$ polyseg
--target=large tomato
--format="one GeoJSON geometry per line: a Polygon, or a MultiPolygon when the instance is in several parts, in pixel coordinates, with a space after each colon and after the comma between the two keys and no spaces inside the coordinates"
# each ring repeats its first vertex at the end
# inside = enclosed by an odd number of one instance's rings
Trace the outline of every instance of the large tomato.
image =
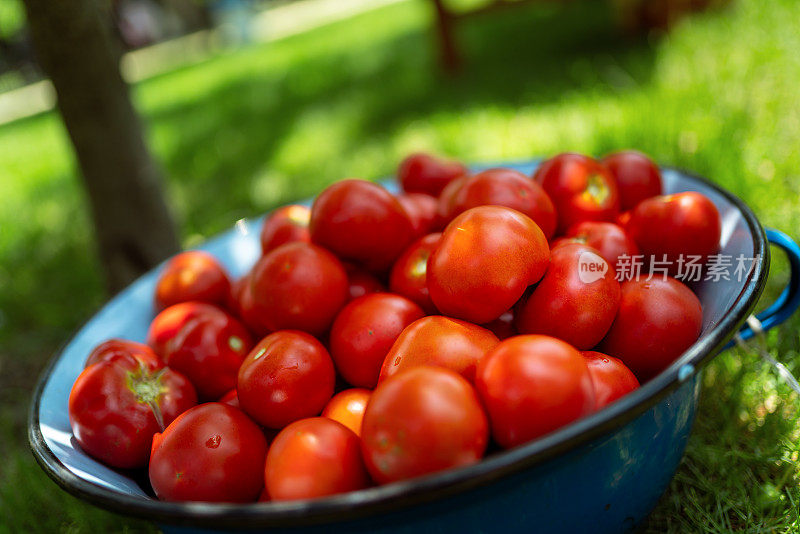
{"type": "Polygon", "coordinates": [[[87,453],[107,464],[119,468],[138,468],[146,465],[150,454],[150,446],[153,435],[161,430],[183,412],[198,403],[196,393],[188,379],[176,371],[166,368],[152,369],[131,354],[119,353],[111,359],[101,360],[84,369],[74,384],[69,397],[68,410],[71,427],[76,440],[87,453]]]}
{"type": "Polygon", "coordinates": [[[649,281],[642,279],[623,282],[620,306],[613,324],[600,346],[602,353],[614,355],[629,367],[640,381],[646,381],[662,371],[695,342],[699,336],[702,328],[702,308],[699,300],[689,288],[673,278],[655,277],[649,281]]]}
{"type": "Polygon", "coordinates": [[[615,178],[619,191],[621,210],[625,211],[633,208],[644,199],[662,194],[662,180],[659,168],[649,157],[639,151],[628,150],[609,154],[600,161],[611,173],[615,178]]]}
{"type": "Polygon", "coordinates": [[[410,245],[396,261],[390,273],[389,284],[391,291],[410,299],[422,308],[428,314],[436,313],[436,309],[430,298],[427,283],[427,267],[428,259],[439,243],[442,233],[432,233],[419,239],[410,245]]]}
{"type": "Polygon", "coordinates": [[[618,359],[596,351],[583,351],[583,355],[589,368],[595,392],[596,409],[599,409],[611,403],[639,387],[639,383],[632,371],[618,359]]]}
{"type": "Polygon", "coordinates": [[[163,358],[166,352],[166,345],[188,321],[203,315],[218,315],[222,310],[213,305],[202,302],[190,301],[173,305],[163,310],[154,318],[149,327],[147,335],[147,343],[157,354],[163,358]]]}
{"type": "Polygon", "coordinates": [[[620,210],[618,189],[614,178],[605,166],[588,156],[571,153],[563,153],[543,162],[534,175],[534,179],[539,182],[550,197],[554,204],[558,215],[558,226],[557,233],[561,234],[574,224],[585,221],[614,221],[620,210]]]}
{"type": "Polygon", "coordinates": [[[103,361],[111,361],[121,357],[132,356],[151,371],[155,371],[164,367],[164,364],[152,349],[147,345],[123,339],[116,338],[112,338],[101,343],[94,348],[87,358],[84,367],[88,367],[96,363],[103,361]]]}
{"type": "Polygon", "coordinates": [[[348,300],[352,300],[371,293],[385,292],[386,289],[380,280],[366,270],[352,264],[346,263],[344,266],[348,276],[348,300]]]}
{"type": "Polygon", "coordinates": [[[360,437],[364,412],[371,396],[371,391],[363,388],[353,388],[342,391],[334,396],[323,409],[322,416],[332,419],[346,426],[360,437]]]}
{"type": "Polygon", "coordinates": [[[366,488],[370,483],[361,454],[359,438],[354,432],[340,423],[326,417],[314,417],[297,421],[289,425],[280,432],[270,446],[267,456],[264,474],[265,486],[270,499],[274,501],[285,500],[311,499],[366,488]]]}
{"type": "Polygon", "coordinates": [[[488,442],[488,422],[480,402],[472,386],[462,377],[447,369],[423,366],[407,370],[382,382],[373,393],[365,413],[362,428],[362,446],[367,469],[378,483],[387,483],[474,463],[483,456],[488,442]]]}
{"type": "Polygon", "coordinates": [[[492,434],[496,442],[505,448],[514,447],[551,432],[593,411],[595,407],[595,398],[591,375],[583,357],[575,348],[563,341],[548,336],[532,335],[523,335],[506,339],[491,351],[479,365],[476,377],[476,387],[487,410],[491,424],[492,434]]]}
{"type": "Polygon", "coordinates": [[[225,305],[230,293],[230,281],[226,272],[220,263],[210,253],[195,250],[177,254],[166,263],[158,279],[155,292],[155,304],[159,310],[181,302],[192,301],[203,301],[221,305],[225,305]]]}
{"type": "Polygon", "coordinates": [[[398,200],[408,215],[412,225],[414,234],[416,237],[424,235],[434,230],[439,223],[438,208],[438,198],[422,193],[407,193],[396,196],[398,200]]]}
{"type": "Polygon", "coordinates": [[[329,328],[335,316],[346,302],[348,295],[348,278],[343,266],[335,256],[323,248],[311,244],[297,242],[280,246],[261,258],[252,271],[251,279],[254,316],[267,330],[297,329],[316,335],[321,335],[329,328]]]}
{"type": "Polygon", "coordinates": [[[256,502],[264,486],[263,473],[267,448],[267,442],[260,428],[241,411],[227,404],[207,403],[188,410],[170,424],[164,432],[154,437],[149,468],[149,479],[158,498],[170,501],[238,502],[256,502]]]}
{"type": "Polygon", "coordinates": [[[396,198],[382,187],[366,180],[348,179],[333,184],[318,195],[313,204],[310,225],[312,241],[330,250],[343,259],[357,262],[372,271],[381,272],[387,270],[410,242],[414,239],[414,230],[408,215],[396,198]]]}
{"type": "Polygon", "coordinates": [[[413,302],[401,296],[387,293],[374,293],[354,300],[344,307],[335,320],[331,329],[329,341],[330,354],[339,373],[350,385],[366,388],[374,388],[377,384],[382,365],[387,354],[397,338],[408,325],[424,316],[423,310],[413,302]]]}
{"type": "Polygon", "coordinates": [[[380,375],[380,382],[408,368],[420,366],[438,366],[447,368],[463,376],[470,382],[474,381],[476,367],[487,352],[496,346],[499,341],[492,332],[482,327],[464,321],[442,316],[429,316],[418,320],[406,327],[397,339],[384,360],[380,375]]]}
{"type": "Polygon", "coordinates": [[[548,243],[540,228],[528,216],[509,208],[497,206],[481,206],[466,211],[451,221],[446,228],[437,247],[428,260],[427,283],[432,302],[443,314],[480,324],[492,321],[511,308],[529,286],[539,281],[547,268],[549,257],[548,243]]]}
{"type": "Polygon", "coordinates": [[[260,239],[263,255],[283,244],[299,241],[310,242],[310,233],[309,229],[310,211],[308,207],[300,205],[288,205],[277,209],[267,216],[264,221],[260,235],[260,239]]]}
{"type": "Polygon", "coordinates": [[[400,164],[397,173],[397,178],[406,192],[414,192],[423,193],[437,197],[445,187],[456,178],[466,174],[467,170],[461,163],[449,161],[424,153],[418,153],[407,156],[400,164]]]}
{"type": "Polygon", "coordinates": [[[586,221],[571,227],[567,232],[565,237],[552,244],[554,249],[560,242],[579,242],[594,248],[617,272],[620,256],[627,256],[631,258],[639,254],[638,247],[631,237],[619,226],[613,223],[606,222],[586,221]]]}
{"type": "Polygon", "coordinates": [[[316,339],[304,332],[286,330],[273,333],[261,340],[248,355],[238,371],[237,391],[241,409],[264,427],[279,429],[296,420],[318,415],[334,393],[335,374],[334,365],[325,347],[316,339]]]}
{"type": "Polygon", "coordinates": [[[516,315],[516,325],[519,332],[525,334],[543,334],[559,338],[582,350],[588,350],[601,341],[613,322],[620,300],[620,285],[608,263],[593,248],[576,243],[570,243],[555,248],[552,252],[550,265],[545,275],[526,300],[520,305],[516,315]]]}

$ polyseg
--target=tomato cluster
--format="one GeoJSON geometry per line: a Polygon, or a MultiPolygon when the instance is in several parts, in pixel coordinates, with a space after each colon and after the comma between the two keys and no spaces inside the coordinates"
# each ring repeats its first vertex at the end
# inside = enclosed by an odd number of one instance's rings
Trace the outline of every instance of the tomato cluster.
{"type": "Polygon", "coordinates": [[[154,294],[157,310],[144,344],[114,338],[101,344],[90,355],[70,394],[69,415],[76,441],[89,454],[115,468],[147,469],[154,493],[164,500],[247,502],[315,498],[424,475],[477,462],[491,449],[514,447],[554,431],[619,399],[667,367],[699,337],[703,321],[699,298],[670,271],[658,277],[645,266],[639,276],[620,281],[623,261],[635,256],[674,260],[683,255],[699,256],[701,263],[719,249],[720,217],[710,199],[692,192],[663,196],[660,169],[642,153],[626,151],[597,160],[580,154],[562,154],[545,161],[531,178],[511,169],[495,168],[472,174],[463,165],[421,153],[407,157],[397,171],[404,192],[396,195],[370,181],[348,179],[326,188],[310,207],[287,205],[268,215],[261,234],[262,256],[246,276],[232,282],[218,260],[203,252],[184,252],[166,263],[154,294]]]}

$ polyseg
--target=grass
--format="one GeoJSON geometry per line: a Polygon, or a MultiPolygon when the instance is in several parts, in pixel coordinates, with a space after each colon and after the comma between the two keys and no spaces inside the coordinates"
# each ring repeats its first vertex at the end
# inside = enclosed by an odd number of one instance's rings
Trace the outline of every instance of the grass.
{"type": "MultiPolygon", "coordinates": [[[[800,92],[800,34],[796,29],[800,5],[790,0],[740,0],[723,10],[693,16],[664,37],[649,40],[623,39],[614,32],[604,7],[595,3],[519,8],[471,22],[458,30],[468,61],[464,74],[448,79],[435,70],[428,2],[410,0],[272,44],[222,54],[203,63],[143,82],[135,88],[135,99],[149,127],[150,144],[168,173],[168,193],[187,245],[229,227],[233,221],[314,193],[326,184],[346,176],[379,177],[390,173],[402,155],[417,148],[444,153],[470,161],[518,159],[568,150],[599,154],[623,147],[641,148],[663,162],[693,169],[745,198],[765,225],[777,227],[800,239],[800,92]]],[[[0,127],[0,458],[0,531],[141,531],[153,527],[90,507],[64,493],[43,474],[26,449],[26,408],[37,375],[57,346],[105,300],[87,209],[63,126],[55,114],[48,113],[0,127]]],[[[729,351],[715,359],[707,369],[699,414],[686,456],[669,489],[650,518],[647,530],[675,532],[800,531],[798,397],[751,352],[729,351]]],[[[767,350],[800,374],[798,317],[768,336],[767,350]]],[[[786,262],[776,257],[766,299],[773,298],[786,278],[786,262]]]]}

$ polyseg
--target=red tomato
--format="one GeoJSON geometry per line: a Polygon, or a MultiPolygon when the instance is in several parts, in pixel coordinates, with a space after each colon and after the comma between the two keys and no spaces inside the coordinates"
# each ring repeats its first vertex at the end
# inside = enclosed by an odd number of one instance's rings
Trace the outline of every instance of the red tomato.
{"type": "Polygon", "coordinates": [[[456,195],[465,182],[469,179],[469,175],[464,175],[449,183],[442,191],[439,196],[437,212],[439,221],[437,227],[443,227],[452,220],[452,214],[454,210],[454,206],[456,195]]]}
{"type": "Polygon", "coordinates": [[[321,416],[332,419],[342,424],[359,436],[361,435],[361,430],[362,422],[365,410],[371,395],[371,391],[366,389],[358,388],[353,388],[342,391],[334,396],[325,407],[321,416]]]}
{"type": "Polygon", "coordinates": [[[253,305],[257,319],[267,330],[297,329],[319,336],[327,331],[336,315],[345,303],[348,295],[348,281],[346,272],[338,259],[325,249],[308,243],[290,243],[277,248],[261,258],[254,268],[252,274],[253,305]]]}
{"type": "Polygon", "coordinates": [[[497,337],[487,329],[467,322],[442,316],[428,316],[414,322],[401,333],[385,358],[380,372],[380,382],[406,369],[423,365],[445,367],[463,376],[470,382],[474,381],[475,371],[479,361],[498,343],[497,337]]]}
{"type": "Polygon", "coordinates": [[[310,233],[309,229],[310,211],[308,207],[300,205],[290,205],[279,208],[266,217],[261,230],[260,239],[263,255],[281,245],[292,242],[310,242],[310,233]]]}
{"type": "Polygon", "coordinates": [[[361,454],[359,438],[355,433],[340,423],[324,417],[314,417],[297,421],[289,425],[280,432],[270,446],[267,456],[264,475],[267,492],[272,501],[310,499],[362,489],[370,484],[361,454]]]}
{"type": "Polygon", "coordinates": [[[671,195],[653,197],[640,202],[632,212],[626,228],[637,244],[642,254],[660,261],[666,255],[671,268],[669,272],[676,273],[679,259],[682,255],[685,261],[689,256],[701,256],[701,263],[718,251],[721,233],[720,215],[715,205],[705,196],[696,192],[684,192],[671,195]]]}
{"type": "Polygon", "coordinates": [[[166,352],[166,345],[188,321],[207,314],[218,315],[222,310],[215,306],[201,302],[184,302],[166,308],[157,315],[150,324],[147,335],[147,343],[162,359],[166,352]]]}
{"type": "Polygon", "coordinates": [[[335,320],[331,329],[329,343],[330,353],[339,374],[350,384],[357,387],[372,388],[376,386],[384,359],[397,338],[408,325],[424,316],[423,310],[411,301],[401,296],[387,293],[374,293],[354,300],[344,307],[335,320]]]}
{"type": "Polygon", "coordinates": [[[167,365],[185,374],[196,388],[199,396],[203,400],[216,400],[236,386],[236,378],[239,367],[253,344],[250,334],[241,322],[221,310],[216,313],[198,316],[188,321],[167,344],[164,357],[167,365]]]}
{"type": "Polygon", "coordinates": [[[569,229],[566,234],[567,238],[587,245],[595,249],[616,271],[619,257],[625,255],[632,257],[639,254],[638,248],[632,238],[619,226],[614,223],[587,221],[578,224],[569,229]]]}
{"type": "Polygon", "coordinates": [[[379,272],[386,271],[414,238],[414,231],[408,215],[395,197],[379,185],[364,180],[348,179],[333,184],[318,195],[312,207],[310,226],[313,242],[325,247],[343,259],[357,262],[369,270],[379,272]]]}
{"type": "Polygon", "coordinates": [[[391,291],[410,299],[422,308],[427,315],[438,312],[430,298],[427,283],[427,267],[428,259],[439,243],[442,233],[433,233],[420,238],[409,246],[397,260],[391,270],[389,285],[391,291]]]}
{"type": "Polygon", "coordinates": [[[662,194],[662,180],[659,168],[651,159],[641,152],[629,150],[614,153],[604,157],[601,162],[610,172],[615,179],[619,190],[621,210],[628,210],[634,208],[641,200],[662,194]]]}
{"type": "Polygon", "coordinates": [[[349,286],[348,289],[348,301],[351,301],[362,296],[373,293],[385,292],[386,288],[375,276],[360,268],[351,264],[345,264],[344,266],[347,273],[349,286]]]}
{"type": "Polygon", "coordinates": [[[271,330],[261,322],[261,314],[255,303],[252,280],[252,270],[240,280],[238,290],[236,296],[237,301],[236,306],[237,314],[250,331],[258,337],[262,337],[268,334],[271,330]]]}
{"type": "Polygon", "coordinates": [[[475,463],[484,455],[488,441],[488,421],[475,391],[465,379],[448,369],[422,366],[407,370],[381,383],[373,393],[364,416],[362,428],[362,448],[366,465],[374,480],[381,484],[415,477],[443,470],[475,463]]]}
{"type": "Polygon", "coordinates": [[[499,340],[503,340],[518,334],[515,324],[515,319],[513,310],[509,310],[493,321],[492,322],[481,325],[495,334],[499,340]]]}
{"type": "Polygon", "coordinates": [[[334,393],[335,374],[334,365],[325,347],[313,337],[304,332],[284,330],[268,335],[255,346],[242,364],[238,374],[237,389],[241,409],[260,424],[269,428],[279,429],[296,420],[318,415],[334,393]]]}
{"type": "Polygon", "coordinates": [[[616,218],[615,223],[621,228],[627,232],[628,231],[627,226],[630,220],[631,215],[633,210],[629,210],[624,212],[623,212],[616,218]]]}
{"type": "Polygon", "coordinates": [[[447,218],[449,220],[468,209],[485,205],[494,205],[503,206],[514,209],[530,217],[540,228],[547,239],[551,238],[555,232],[557,221],[555,208],[551,200],[539,184],[523,174],[515,170],[503,168],[494,168],[479,173],[466,179],[454,195],[452,203],[452,209],[447,218]]]}
{"type": "Polygon", "coordinates": [[[154,437],[149,472],[149,477],[152,487],[159,499],[170,501],[240,502],[256,502],[264,486],[263,475],[267,444],[260,428],[239,410],[226,404],[216,403],[207,403],[188,410],[179,417],[162,433],[154,437]]]}
{"type": "Polygon", "coordinates": [[[561,234],[574,224],[585,221],[613,221],[620,211],[619,196],[616,182],[608,170],[600,163],[588,156],[570,153],[563,153],[543,162],[534,175],[534,179],[539,182],[554,204],[559,219],[558,223],[557,234],[561,234]]]}
{"type": "Polygon", "coordinates": [[[105,341],[96,346],[89,355],[84,366],[85,368],[102,361],[112,361],[122,356],[132,356],[151,371],[155,371],[164,367],[164,363],[160,359],[149,346],[136,342],[117,338],[113,338],[105,341]]]}
{"type": "Polygon", "coordinates": [[[702,308],[699,300],[689,288],[673,278],[654,277],[650,282],[643,279],[626,281],[621,284],[622,294],[618,313],[611,328],[600,346],[602,352],[614,355],[629,367],[640,381],[646,381],[666,368],[697,340],[702,328],[702,308]]]}
{"type": "Polygon", "coordinates": [[[159,310],[181,302],[192,301],[201,301],[221,305],[225,305],[230,292],[230,281],[227,274],[221,264],[210,253],[195,250],[177,254],[166,263],[158,280],[155,292],[155,304],[159,310]]]}
{"type": "Polygon", "coordinates": [[[464,212],[448,224],[437,247],[429,259],[427,269],[427,282],[432,302],[443,314],[480,324],[492,321],[511,308],[529,286],[539,281],[547,268],[549,256],[547,240],[539,227],[527,216],[510,208],[495,206],[480,206],[464,212]]]}
{"type": "Polygon", "coordinates": [[[516,315],[516,326],[520,333],[549,335],[565,341],[581,350],[588,350],[600,342],[611,326],[618,308],[620,299],[620,285],[608,264],[593,248],[576,243],[571,243],[557,247],[552,252],[550,265],[545,275],[527,299],[520,306],[516,315]],[[590,272],[593,265],[596,270],[590,272]]]}
{"type": "Polygon", "coordinates": [[[398,200],[408,215],[412,225],[414,236],[422,236],[429,233],[435,229],[439,222],[438,211],[438,198],[422,193],[407,193],[396,196],[398,200]]]}
{"type": "Polygon", "coordinates": [[[138,468],[147,465],[153,435],[161,430],[183,412],[198,403],[196,393],[188,379],[176,371],[163,367],[154,371],[131,354],[120,353],[112,359],[100,361],[87,367],[79,376],[73,386],[69,397],[68,410],[71,427],[76,440],[84,451],[103,462],[116,468],[138,468]]]}
{"type": "Polygon", "coordinates": [[[418,192],[434,196],[438,196],[445,187],[455,179],[465,174],[467,170],[463,164],[449,161],[424,153],[416,153],[407,157],[400,163],[397,174],[398,180],[406,192],[418,192]]]}
{"type": "Polygon", "coordinates": [[[635,376],[628,367],[618,359],[599,352],[591,351],[585,351],[581,353],[585,357],[591,376],[595,392],[596,410],[602,408],[639,387],[639,383],[635,376]]]}
{"type": "Polygon", "coordinates": [[[235,408],[240,409],[237,391],[234,388],[220,398],[218,402],[232,406],[235,408]]]}
{"type": "Polygon", "coordinates": [[[496,346],[479,365],[476,377],[476,387],[490,418],[493,438],[504,448],[514,447],[551,432],[593,411],[595,406],[594,391],[590,372],[584,359],[576,349],[559,339],[538,335],[523,335],[510,338],[496,346]]]}

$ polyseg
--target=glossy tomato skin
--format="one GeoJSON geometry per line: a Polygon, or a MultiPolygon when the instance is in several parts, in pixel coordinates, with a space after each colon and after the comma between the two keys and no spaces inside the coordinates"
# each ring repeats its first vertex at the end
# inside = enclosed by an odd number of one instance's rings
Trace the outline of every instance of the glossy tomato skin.
{"type": "Polygon", "coordinates": [[[237,391],[234,388],[220,398],[218,402],[232,406],[235,408],[240,409],[237,391]]]}
{"type": "Polygon", "coordinates": [[[521,335],[504,340],[479,364],[476,377],[476,388],[485,406],[490,419],[493,437],[498,444],[505,448],[517,446],[553,431],[592,412],[595,406],[595,396],[590,372],[584,359],[575,348],[561,340],[547,336],[535,335],[521,335]]]}
{"type": "Polygon", "coordinates": [[[582,243],[593,248],[617,271],[620,256],[634,257],[640,253],[634,240],[619,226],[613,223],[606,222],[586,221],[573,226],[566,232],[566,238],[582,243]]]}
{"type": "Polygon", "coordinates": [[[443,314],[480,324],[492,321],[512,307],[523,294],[527,287],[539,281],[544,274],[549,261],[549,246],[540,228],[528,216],[509,208],[497,206],[482,206],[467,210],[448,224],[437,247],[430,256],[427,267],[427,283],[432,302],[443,314]]]}
{"type": "Polygon", "coordinates": [[[592,158],[581,154],[563,153],[543,162],[534,175],[534,179],[539,182],[554,204],[558,217],[557,234],[561,234],[574,224],[585,221],[613,221],[620,211],[619,195],[616,182],[611,174],[603,165],[592,158]]]}
{"type": "Polygon", "coordinates": [[[225,270],[215,257],[204,251],[193,250],[177,254],[166,263],[159,277],[155,292],[155,306],[160,310],[181,302],[192,301],[201,301],[224,306],[229,296],[231,283],[225,270]]]}
{"type": "Polygon", "coordinates": [[[344,307],[335,320],[331,330],[329,341],[330,353],[339,374],[351,385],[364,388],[374,388],[377,384],[382,365],[387,354],[398,337],[408,325],[424,316],[423,310],[413,302],[401,296],[387,293],[375,293],[354,300],[344,307]]]}
{"type": "Polygon", "coordinates": [[[243,324],[222,310],[217,313],[198,316],[188,321],[167,344],[165,358],[167,365],[186,375],[195,387],[201,400],[208,401],[217,399],[236,386],[236,378],[239,367],[252,346],[253,342],[250,334],[243,324]]]}
{"type": "Polygon", "coordinates": [[[236,309],[237,315],[247,327],[257,338],[265,336],[271,332],[270,328],[262,323],[262,318],[260,310],[255,303],[252,279],[252,270],[239,280],[236,296],[236,309]]]}
{"type": "Polygon", "coordinates": [[[110,361],[125,356],[131,356],[143,364],[151,371],[155,371],[164,367],[164,363],[148,345],[123,339],[116,338],[112,338],[101,343],[94,348],[87,358],[84,367],[85,368],[102,361],[110,361]]]}
{"type": "Polygon", "coordinates": [[[373,393],[365,413],[362,428],[362,448],[366,465],[373,479],[381,484],[415,477],[451,468],[468,465],[479,461],[485,452],[488,441],[488,421],[474,388],[461,376],[445,368],[422,366],[406,370],[382,382],[373,393]]]}
{"type": "Polygon", "coordinates": [[[329,328],[335,316],[346,302],[348,294],[348,278],[343,266],[335,256],[323,248],[307,243],[289,243],[275,249],[260,259],[253,269],[251,281],[253,305],[259,324],[269,331],[288,329],[302,330],[313,335],[321,335],[329,328]]]}
{"type": "Polygon", "coordinates": [[[660,260],[666,255],[674,273],[680,256],[701,256],[703,262],[711,255],[718,251],[721,233],[720,215],[715,205],[705,196],[699,193],[691,191],[649,198],[639,203],[631,213],[626,229],[637,244],[642,254],[660,260]]]}
{"type": "Polygon", "coordinates": [[[439,225],[438,208],[438,198],[422,193],[406,193],[397,196],[398,200],[408,215],[412,225],[414,236],[419,237],[431,232],[439,225]]]}
{"type": "Polygon", "coordinates": [[[583,351],[582,354],[585,359],[591,375],[595,393],[596,409],[600,409],[638,388],[639,383],[634,374],[621,360],[596,351],[583,351]]]}
{"type": "Polygon", "coordinates": [[[486,205],[497,205],[514,209],[530,217],[540,228],[548,240],[553,236],[556,229],[557,219],[555,208],[550,198],[539,184],[520,172],[505,168],[493,168],[481,172],[466,179],[454,196],[451,211],[448,215],[448,220],[471,208],[486,205]]]}
{"type": "Polygon", "coordinates": [[[348,302],[368,294],[374,293],[385,292],[386,289],[379,279],[367,271],[351,264],[344,265],[348,278],[348,302]]]}
{"type": "Polygon", "coordinates": [[[354,432],[337,421],[324,417],[314,417],[293,422],[279,433],[269,448],[264,473],[265,485],[271,501],[312,499],[366,488],[370,483],[361,454],[359,438],[354,432]]]}
{"type": "Polygon", "coordinates": [[[310,227],[313,242],[326,248],[342,259],[355,262],[374,272],[385,272],[414,238],[414,230],[408,215],[396,198],[382,187],[366,180],[348,179],[333,184],[320,193],[313,203],[311,216],[310,227]]]}
{"type": "Polygon", "coordinates": [[[628,150],[609,154],[600,161],[610,172],[616,181],[619,191],[621,211],[628,210],[633,208],[644,199],[662,194],[662,180],[659,168],[649,157],[639,151],[628,150]]]}
{"type": "Polygon", "coordinates": [[[619,308],[613,324],[598,350],[619,358],[636,376],[640,383],[648,380],[666,368],[697,340],[702,330],[702,308],[699,300],[689,288],[673,278],[654,277],[650,282],[644,278],[626,281],[621,284],[622,294],[619,308]]]}
{"type": "Polygon", "coordinates": [[[222,310],[216,306],[203,302],[191,301],[173,305],[163,310],[154,318],[149,327],[147,335],[147,343],[162,359],[166,353],[166,345],[189,320],[205,315],[218,315],[222,310]]]}
{"type": "Polygon", "coordinates": [[[411,300],[421,307],[428,314],[438,313],[430,297],[427,284],[427,267],[428,259],[438,245],[442,233],[432,233],[420,238],[409,246],[398,259],[393,266],[389,278],[389,286],[392,292],[403,296],[411,300]]]}
{"type": "Polygon", "coordinates": [[[400,163],[397,173],[397,177],[404,191],[411,193],[414,192],[427,194],[433,196],[438,196],[447,185],[457,178],[467,173],[466,167],[461,163],[445,160],[426,153],[416,153],[408,156],[400,163]]]}
{"type": "Polygon", "coordinates": [[[281,245],[292,242],[310,242],[310,232],[309,228],[310,216],[310,208],[300,205],[288,205],[277,209],[268,215],[264,221],[260,235],[260,239],[263,255],[281,245]]]}
{"type": "Polygon", "coordinates": [[[443,228],[452,220],[455,207],[456,196],[461,187],[466,183],[470,176],[466,174],[457,178],[451,182],[443,189],[438,198],[438,206],[437,210],[438,218],[438,227],[443,228]]]}
{"type": "Polygon", "coordinates": [[[371,396],[371,390],[360,388],[352,388],[340,392],[333,397],[323,409],[322,416],[332,419],[344,425],[360,437],[363,418],[365,410],[371,396]]]}
{"type": "Polygon", "coordinates": [[[427,316],[412,323],[401,333],[387,354],[382,366],[379,381],[381,382],[400,372],[413,367],[424,366],[437,366],[449,369],[461,375],[470,382],[474,381],[476,367],[486,354],[498,344],[499,340],[492,332],[482,327],[460,320],[442,316],[427,316]]]}
{"type": "Polygon", "coordinates": [[[613,323],[620,301],[620,285],[608,263],[593,248],[577,243],[572,243],[556,247],[552,252],[550,265],[545,275],[529,296],[519,307],[516,314],[516,326],[520,333],[549,335],[563,340],[581,350],[588,350],[601,341],[613,323]],[[583,271],[587,264],[602,265],[605,273],[583,271]]]}
{"type": "Polygon", "coordinates": [[[149,471],[150,482],[159,499],[170,501],[238,502],[256,502],[263,489],[263,473],[267,448],[267,444],[260,428],[241,411],[227,404],[207,403],[188,410],[169,425],[165,431],[154,438],[149,471]]]}
{"type": "Polygon", "coordinates": [[[87,367],[79,376],[72,388],[69,399],[68,410],[71,427],[76,440],[87,453],[107,464],[119,468],[138,468],[146,465],[150,454],[150,445],[154,434],[162,430],[158,419],[166,426],[179,415],[197,403],[196,393],[188,379],[176,371],[166,368],[152,370],[129,354],[119,354],[112,359],[100,361],[87,367]],[[154,407],[159,411],[159,417],[154,412],[154,407]]]}
{"type": "Polygon", "coordinates": [[[318,415],[333,395],[335,380],[334,366],[326,348],[317,340],[305,332],[284,330],[269,335],[256,344],[240,367],[236,385],[241,409],[260,424],[268,428],[279,429],[294,421],[318,415]]]}

